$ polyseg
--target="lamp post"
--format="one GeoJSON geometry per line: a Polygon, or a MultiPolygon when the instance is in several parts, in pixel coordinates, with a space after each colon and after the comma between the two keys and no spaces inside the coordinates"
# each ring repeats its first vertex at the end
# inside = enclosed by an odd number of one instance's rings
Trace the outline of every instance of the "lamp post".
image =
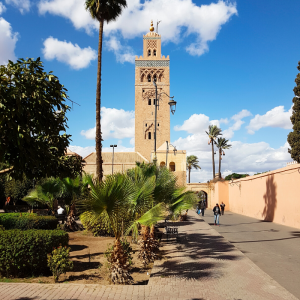
{"type": "Polygon", "coordinates": [[[113,172],[114,158],[114,148],[118,146],[116,145],[111,145],[109,146],[113,148],[112,162],[112,174],[113,176],[113,172]]]}
{"type": "Polygon", "coordinates": [[[167,168],[167,164],[168,154],[169,148],[168,141],[166,141],[167,146],[166,153],[166,166],[167,168]]]}
{"type": "Polygon", "coordinates": [[[154,141],[154,157],[153,161],[156,165],[157,160],[156,151],[156,145],[157,127],[157,110],[159,106],[159,100],[158,96],[160,96],[163,94],[164,94],[171,100],[167,103],[169,104],[171,113],[174,115],[176,108],[176,101],[174,101],[174,96],[172,97],[167,94],[164,92],[163,92],[159,94],[157,92],[157,86],[156,81],[153,81],[153,85],[155,86],[155,122],[154,141]]]}

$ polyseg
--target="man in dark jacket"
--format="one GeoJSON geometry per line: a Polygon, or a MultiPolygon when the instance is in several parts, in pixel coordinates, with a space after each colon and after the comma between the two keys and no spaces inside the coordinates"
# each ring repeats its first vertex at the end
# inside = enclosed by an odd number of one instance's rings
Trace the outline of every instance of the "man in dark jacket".
{"type": "Polygon", "coordinates": [[[225,205],[223,202],[220,204],[221,212],[221,214],[224,215],[225,205]]]}
{"type": "Polygon", "coordinates": [[[200,207],[201,211],[203,217],[204,215],[204,211],[206,207],[205,206],[205,202],[203,199],[200,204],[200,207]]]}
{"type": "Polygon", "coordinates": [[[218,225],[219,227],[219,217],[221,213],[221,212],[218,202],[214,208],[213,207],[214,217],[214,225],[218,225]]]}

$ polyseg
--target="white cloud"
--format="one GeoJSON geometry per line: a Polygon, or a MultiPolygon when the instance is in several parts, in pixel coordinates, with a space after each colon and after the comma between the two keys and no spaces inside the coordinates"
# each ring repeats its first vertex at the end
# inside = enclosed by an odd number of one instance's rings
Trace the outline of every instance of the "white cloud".
{"type": "Polygon", "coordinates": [[[89,34],[93,29],[98,29],[100,23],[90,17],[89,13],[85,9],[85,5],[84,7],[85,0],[63,0],[65,1],[57,0],[41,0],[38,4],[39,13],[42,14],[48,13],[56,15],[70,19],[76,29],[84,28],[89,34]]]}
{"type": "MultiPolygon", "coordinates": [[[[80,155],[84,158],[85,157],[91,153],[96,151],[95,148],[95,146],[91,146],[85,147],[77,146],[73,145],[75,146],[69,146],[68,148],[72,151],[80,155]]],[[[125,147],[120,143],[118,143],[117,146],[114,151],[117,152],[134,152],[134,148],[131,148],[125,147]]],[[[102,152],[112,152],[112,148],[108,147],[103,147],[102,150],[102,152]]]]}
{"type": "Polygon", "coordinates": [[[81,49],[77,44],[74,45],[70,42],[60,41],[52,37],[50,37],[45,40],[44,44],[44,48],[42,50],[44,55],[47,60],[51,60],[56,59],[61,62],[66,63],[74,69],[78,70],[84,68],[85,68],[89,65],[91,61],[97,59],[97,52],[89,47],[81,49]]]}
{"type": "Polygon", "coordinates": [[[127,47],[121,45],[120,41],[114,36],[112,36],[108,39],[110,40],[105,41],[105,44],[108,50],[114,52],[115,55],[118,62],[122,63],[126,62],[133,63],[135,62],[135,56],[132,48],[127,46],[127,47]]]}
{"type": "Polygon", "coordinates": [[[235,122],[232,126],[227,129],[223,131],[223,137],[230,139],[234,136],[234,131],[240,130],[241,127],[245,122],[241,120],[244,118],[252,115],[251,112],[245,109],[243,109],[243,110],[231,117],[231,119],[235,121],[235,122]]]}
{"type": "Polygon", "coordinates": [[[0,2],[0,15],[7,10],[6,9],[6,8],[2,2],[0,2]]]}
{"type": "MultiPolygon", "coordinates": [[[[105,140],[112,138],[122,139],[125,138],[134,138],[134,128],[135,122],[134,115],[134,111],[125,111],[122,109],[119,110],[114,108],[109,108],[101,107],[101,120],[102,138],[105,140]]],[[[88,139],[95,139],[96,127],[86,130],[82,130],[80,133],[88,139]]]]}
{"type": "Polygon", "coordinates": [[[184,121],[183,125],[179,126],[180,125],[176,125],[174,128],[175,131],[185,131],[189,133],[195,134],[201,132],[203,132],[208,129],[209,124],[210,126],[209,117],[203,114],[193,114],[189,119],[184,121]]]}
{"type": "MultiPolygon", "coordinates": [[[[201,55],[208,51],[208,43],[216,39],[218,33],[223,25],[228,22],[233,15],[237,15],[236,3],[227,1],[220,0],[216,3],[198,6],[190,0],[154,0],[150,1],[132,0],[127,0],[127,7],[117,19],[117,20],[104,25],[104,31],[105,35],[112,34],[116,32],[120,32],[124,38],[130,38],[141,37],[142,34],[147,32],[151,19],[156,20],[162,20],[159,30],[164,42],[172,41],[171,42],[178,43],[187,36],[195,36],[194,42],[186,47],[186,51],[192,55],[201,55]]],[[[40,14],[50,13],[70,19],[76,29],[83,28],[89,33],[99,27],[98,22],[92,19],[84,9],[84,0],[41,0],[38,5],[40,14]]]]}
{"type": "Polygon", "coordinates": [[[290,118],[292,114],[292,108],[289,109],[291,110],[286,111],[284,110],[284,106],[278,106],[265,113],[267,114],[261,115],[257,114],[254,118],[250,120],[250,124],[247,126],[248,132],[248,133],[253,134],[258,130],[264,127],[278,127],[286,129],[292,129],[292,124],[290,118]]]}
{"type": "Polygon", "coordinates": [[[243,109],[243,110],[231,117],[233,118],[230,118],[236,121],[240,120],[244,118],[252,115],[251,112],[245,109],[243,109]]]}
{"type": "MultiPolygon", "coordinates": [[[[4,18],[0,17],[0,65],[5,65],[7,64],[9,60],[16,61],[15,50],[16,43],[18,39],[18,33],[14,33],[10,24],[4,18]]],[[[4,12],[5,10],[6,9],[4,5],[0,2],[0,14],[4,12]]]]}
{"type": "Polygon", "coordinates": [[[30,9],[30,7],[31,5],[29,0],[5,0],[6,4],[12,5],[19,9],[19,10],[23,15],[26,11],[27,13],[30,9]]]}

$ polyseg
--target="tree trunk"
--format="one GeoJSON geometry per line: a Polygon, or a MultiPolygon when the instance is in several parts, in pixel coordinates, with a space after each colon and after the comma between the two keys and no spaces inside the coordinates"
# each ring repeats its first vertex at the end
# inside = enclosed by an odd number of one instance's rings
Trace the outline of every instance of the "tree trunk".
{"type": "Polygon", "coordinates": [[[102,157],[102,142],[101,121],[101,71],[102,49],[103,26],[104,21],[103,18],[100,22],[99,29],[99,34],[98,55],[98,60],[97,81],[96,102],[96,138],[95,136],[96,144],[96,179],[100,182],[102,181],[103,175],[102,162],[103,164],[102,157]]]}
{"type": "Polygon", "coordinates": [[[189,172],[189,184],[190,182],[190,176],[191,168],[188,168],[189,172]]]}
{"type": "Polygon", "coordinates": [[[213,180],[215,177],[215,169],[214,154],[214,148],[213,143],[214,145],[214,141],[215,140],[211,139],[212,147],[212,158],[213,172],[213,180]]]}
{"type": "Polygon", "coordinates": [[[221,178],[221,147],[219,150],[219,178],[221,178]]]}
{"type": "Polygon", "coordinates": [[[0,174],[5,174],[11,172],[13,169],[13,167],[11,167],[0,171],[0,174]]]}

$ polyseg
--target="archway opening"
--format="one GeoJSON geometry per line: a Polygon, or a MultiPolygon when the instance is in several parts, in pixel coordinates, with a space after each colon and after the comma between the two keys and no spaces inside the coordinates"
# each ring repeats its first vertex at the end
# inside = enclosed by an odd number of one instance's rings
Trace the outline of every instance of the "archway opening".
{"type": "Polygon", "coordinates": [[[208,205],[207,200],[207,193],[204,191],[202,190],[198,193],[199,201],[205,201],[205,203],[206,209],[208,205]]]}
{"type": "Polygon", "coordinates": [[[165,166],[165,162],[163,161],[161,162],[160,163],[160,167],[164,167],[165,166]]]}

